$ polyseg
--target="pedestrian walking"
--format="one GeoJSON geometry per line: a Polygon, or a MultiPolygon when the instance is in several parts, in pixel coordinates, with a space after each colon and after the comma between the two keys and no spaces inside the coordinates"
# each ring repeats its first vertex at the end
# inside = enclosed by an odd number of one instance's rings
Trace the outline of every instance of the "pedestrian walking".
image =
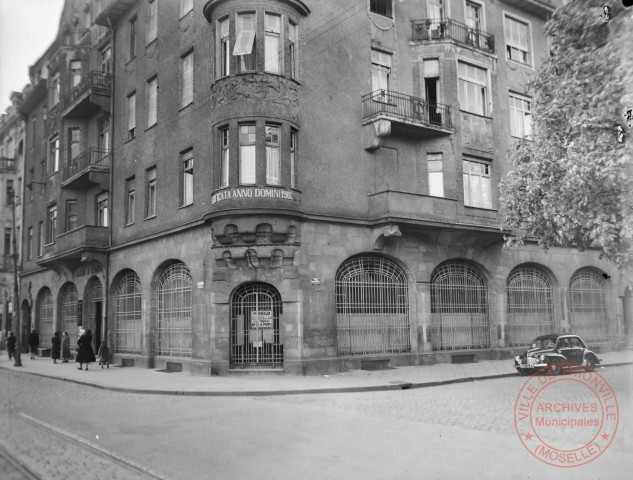
{"type": "Polygon", "coordinates": [[[61,342],[61,346],[63,361],[63,363],[68,363],[68,359],[69,359],[71,355],[70,348],[70,337],[69,337],[67,332],[65,331],[64,330],[63,335],[61,342]]]}
{"type": "Polygon", "coordinates": [[[99,363],[99,365],[100,363],[102,370],[104,365],[106,365],[108,369],[109,367],[110,359],[111,357],[109,349],[105,340],[103,340],[100,346],[98,351],[99,363]]]}
{"type": "Polygon", "coordinates": [[[87,365],[85,369],[87,372],[89,363],[97,361],[96,360],[91,344],[92,340],[91,330],[89,329],[79,338],[77,343],[79,348],[77,355],[76,362],[80,363],[80,367],[78,367],[81,371],[84,363],[87,365]]]}
{"type": "Polygon", "coordinates": [[[52,359],[54,364],[57,364],[57,360],[60,359],[61,345],[61,340],[59,334],[59,332],[55,332],[54,335],[51,340],[52,345],[51,354],[52,359]]]}
{"type": "Polygon", "coordinates": [[[30,358],[33,359],[35,358],[35,355],[39,346],[39,335],[36,330],[37,329],[32,329],[32,330],[29,336],[29,340],[30,354],[31,354],[30,358]]]}
{"type": "Polygon", "coordinates": [[[9,331],[7,339],[7,348],[9,359],[10,360],[12,359],[15,354],[16,348],[16,338],[12,331],[9,331]]]}

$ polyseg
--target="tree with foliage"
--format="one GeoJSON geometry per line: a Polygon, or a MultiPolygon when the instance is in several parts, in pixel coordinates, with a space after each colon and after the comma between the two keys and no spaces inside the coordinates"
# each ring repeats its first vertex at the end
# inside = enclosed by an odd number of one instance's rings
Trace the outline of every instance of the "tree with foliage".
{"type": "Polygon", "coordinates": [[[625,105],[633,105],[633,77],[633,67],[630,36],[632,21],[620,2],[614,2],[611,22],[605,23],[600,19],[601,5],[593,0],[573,0],[555,11],[544,28],[552,40],[550,55],[528,86],[533,94],[532,106],[534,139],[518,141],[509,152],[512,168],[501,187],[501,200],[505,226],[512,233],[506,237],[506,246],[520,245],[529,240],[536,240],[544,248],[556,246],[599,250],[603,256],[621,267],[630,266],[633,255],[633,171],[632,164],[633,128],[629,129],[623,116],[625,105]],[[617,124],[623,125],[627,135],[623,143],[617,141],[617,124]]]}

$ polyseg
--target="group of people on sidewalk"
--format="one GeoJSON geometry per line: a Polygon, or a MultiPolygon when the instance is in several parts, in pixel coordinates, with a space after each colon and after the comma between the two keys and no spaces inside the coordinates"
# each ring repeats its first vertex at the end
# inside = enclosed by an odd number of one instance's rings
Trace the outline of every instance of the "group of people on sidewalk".
{"type": "MultiPolygon", "coordinates": [[[[76,362],[80,365],[78,369],[83,370],[83,364],[86,364],[85,370],[88,370],[88,365],[97,360],[92,347],[92,334],[90,329],[85,330],[81,327],[77,343],[77,349],[76,362]]],[[[56,365],[58,360],[63,359],[61,363],[67,363],[71,357],[70,340],[68,333],[64,331],[61,339],[59,332],[55,332],[51,340],[51,357],[56,365]]],[[[111,357],[109,349],[105,340],[101,343],[97,355],[102,369],[105,365],[109,368],[111,357]]],[[[40,342],[39,335],[34,328],[29,335],[28,341],[30,354],[30,358],[34,359],[38,352],[40,342]]],[[[6,342],[9,360],[14,358],[16,350],[16,338],[13,332],[9,330],[6,342]]]]}

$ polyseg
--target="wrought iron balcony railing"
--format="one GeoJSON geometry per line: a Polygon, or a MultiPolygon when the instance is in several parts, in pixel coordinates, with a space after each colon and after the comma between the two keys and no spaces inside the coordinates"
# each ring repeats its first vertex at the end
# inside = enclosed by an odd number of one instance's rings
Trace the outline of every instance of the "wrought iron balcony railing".
{"type": "Polygon", "coordinates": [[[432,127],[438,127],[446,129],[452,129],[451,111],[450,106],[428,101],[423,99],[386,90],[378,90],[362,97],[363,109],[363,119],[367,119],[375,116],[383,115],[401,120],[406,123],[419,124],[432,127]]]}
{"type": "Polygon", "coordinates": [[[110,168],[110,156],[109,151],[96,148],[90,148],[83,152],[76,157],[72,159],[63,167],[62,176],[62,181],[65,181],[77,174],[93,166],[110,168]]]}
{"type": "Polygon", "coordinates": [[[111,93],[111,77],[109,74],[97,71],[91,71],[70,92],[66,106],[70,106],[80,98],[87,92],[109,96],[111,93]]]}
{"type": "Polygon", "coordinates": [[[494,35],[493,35],[451,19],[423,19],[412,21],[412,40],[415,42],[424,42],[433,41],[452,40],[460,44],[470,46],[479,50],[490,53],[495,53],[495,48],[494,35]]]}
{"type": "Polygon", "coordinates": [[[14,158],[0,157],[0,170],[15,170],[16,168],[16,161],[14,158]]]}

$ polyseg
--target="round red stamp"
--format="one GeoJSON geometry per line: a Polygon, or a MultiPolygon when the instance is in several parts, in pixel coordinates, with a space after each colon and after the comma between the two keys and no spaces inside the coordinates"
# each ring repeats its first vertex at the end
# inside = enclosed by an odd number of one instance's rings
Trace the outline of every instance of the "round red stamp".
{"type": "Polygon", "coordinates": [[[526,381],[516,399],[514,411],[515,428],[523,445],[538,460],[557,467],[574,467],[586,464],[598,458],[611,444],[617,429],[619,418],[619,409],[614,391],[605,379],[594,371],[576,364],[560,364],[562,372],[560,376],[553,375],[549,367],[537,372],[526,381]]]}

